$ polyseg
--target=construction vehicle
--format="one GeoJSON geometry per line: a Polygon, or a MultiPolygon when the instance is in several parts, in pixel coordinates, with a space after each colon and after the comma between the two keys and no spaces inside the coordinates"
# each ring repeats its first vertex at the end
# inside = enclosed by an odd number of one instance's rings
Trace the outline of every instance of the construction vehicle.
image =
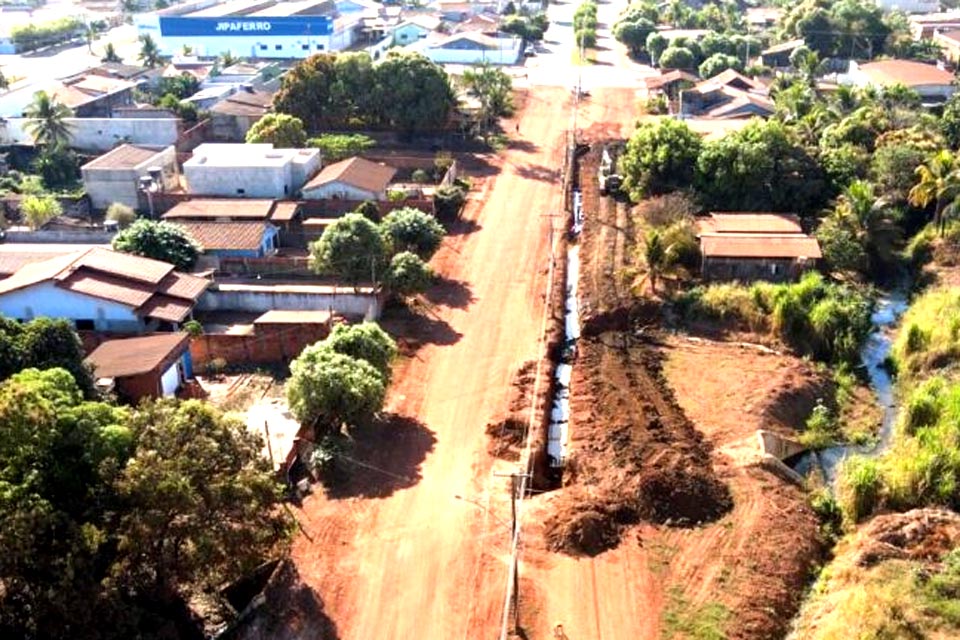
{"type": "Polygon", "coordinates": [[[615,159],[609,147],[604,147],[602,152],[601,161],[598,174],[600,193],[605,196],[619,191],[622,181],[621,176],[616,171],[615,159]]]}

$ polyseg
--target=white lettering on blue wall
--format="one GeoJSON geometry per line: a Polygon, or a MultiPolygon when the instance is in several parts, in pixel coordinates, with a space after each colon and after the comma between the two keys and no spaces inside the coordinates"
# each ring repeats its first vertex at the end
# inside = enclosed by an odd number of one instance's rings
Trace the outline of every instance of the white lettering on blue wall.
{"type": "Polygon", "coordinates": [[[271,31],[272,26],[270,22],[266,21],[222,21],[217,23],[215,30],[217,32],[245,32],[249,31],[262,32],[267,32],[271,31]]]}

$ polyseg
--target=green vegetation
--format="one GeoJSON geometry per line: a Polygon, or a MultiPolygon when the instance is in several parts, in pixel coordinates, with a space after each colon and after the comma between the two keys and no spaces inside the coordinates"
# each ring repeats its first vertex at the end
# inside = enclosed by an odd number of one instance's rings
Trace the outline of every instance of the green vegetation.
{"type": "Polygon", "coordinates": [[[682,588],[678,586],[670,587],[668,592],[669,600],[663,612],[663,637],[668,639],[703,640],[724,640],[727,636],[725,630],[726,624],[731,616],[730,610],[722,604],[717,602],[708,602],[698,606],[693,606],[684,596],[682,588]]]}
{"type": "Polygon", "coordinates": [[[331,163],[361,154],[365,151],[375,146],[376,142],[370,137],[360,134],[325,134],[307,140],[307,146],[320,149],[324,163],[331,163]]]}
{"type": "Polygon", "coordinates": [[[461,80],[469,95],[477,99],[480,104],[480,110],[478,116],[479,131],[481,135],[487,134],[494,126],[500,117],[512,115],[514,108],[512,90],[512,80],[504,71],[485,63],[477,67],[466,69],[463,74],[461,80]]]}
{"type": "Polygon", "coordinates": [[[120,228],[125,228],[131,225],[136,219],[136,213],[132,208],[122,203],[114,202],[106,209],[105,219],[111,221],[116,222],[120,228]]]}
{"type": "Polygon", "coordinates": [[[702,148],[702,138],[681,121],[668,118],[653,124],[638,125],[618,163],[618,169],[623,178],[623,188],[635,202],[646,197],[676,190],[690,184],[693,180],[697,160],[702,148]]]}
{"type": "Polygon", "coordinates": [[[850,286],[828,282],[819,273],[809,272],[796,284],[755,283],[749,287],[737,284],[722,284],[697,287],[677,297],[677,305],[682,314],[690,320],[704,319],[734,321],[752,329],[769,331],[799,353],[827,362],[856,364],[859,360],[859,350],[871,329],[870,316],[872,301],[864,292],[850,286]]]}
{"type": "Polygon", "coordinates": [[[201,252],[201,248],[183,227],[168,222],[140,219],[121,231],[113,238],[112,245],[114,250],[172,263],[178,270],[187,270],[195,264],[201,252]]]}
{"type": "Polygon", "coordinates": [[[596,3],[591,0],[585,0],[575,11],[573,17],[574,37],[578,48],[590,48],[596,45],[597,37],[596,31],[598,23],[597,18],[598,8],[596,3]]]}
{"type": "Polygon", "coordinates": [[[63,211],[59,201],[53,197],[48,195],[41,196],[33,195],[28,195],[20,202],[20,208],[21,214],[24,220],[32,230],[38,230],[55,218],[62,214],[63,211]]]}
{"type": "Polygon", "coordinates": [[[528,42],[533,42],[542,40],[545,32],[549,26],[549,20],[545,12],[540,12],[530,16],[525,16],[517,14],[513,14],[505,16],[500,28],[502,32],[514,34],[522,38],[528,42]]]}
{"type": "Polygon", "coordinates": [[[949,287],[940,287],[928,291],[917,297],[902,319],[900,331],[893,345],[891,356],[901,382],[911,382],[935,373],[953,378],[956,374],[954,368],[960,357],[960,291],[949,287]]]}
{"type": "Polygon", "coordinates": [[[420,54],[392,51],[376,65],[367,53],[317,54],[299,63],[284,75],[280,89],[274,101],[275,111],[298,117],[311,132],[331,129],[382,128],[409,134],[419,131],[443,129],[456,102],[448,77],[443,69],[420,54]]]}
{"type": "Polygon", "coordinates": [[[307,138],[302,121],[298,118],[285,114],[270,113],[265,115],[248,130],[245,142],[250,143],[272,143],[275,148],[303,148],[307,143],[307,138]]]}
{"type": "Polygon", "coordinates": [[[29,51],[44,47],[58,44],[84,35],[86,27],[80,19],[73,17],[67,17],[44,23],[30,23],[13,26],[9,32],[17,51],[29,51]]]}

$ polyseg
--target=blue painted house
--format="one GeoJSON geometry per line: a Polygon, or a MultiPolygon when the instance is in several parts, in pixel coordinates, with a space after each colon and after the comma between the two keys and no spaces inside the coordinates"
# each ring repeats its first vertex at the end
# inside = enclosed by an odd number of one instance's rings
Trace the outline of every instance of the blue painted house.
{"type": "Polygon", "coordinates": [[[274,254],[279,246],[279,228],[268,221],[213,221],[183,220],[178,222],[202,247],[204,254],[224,258],[260,258],[274,254]]]}

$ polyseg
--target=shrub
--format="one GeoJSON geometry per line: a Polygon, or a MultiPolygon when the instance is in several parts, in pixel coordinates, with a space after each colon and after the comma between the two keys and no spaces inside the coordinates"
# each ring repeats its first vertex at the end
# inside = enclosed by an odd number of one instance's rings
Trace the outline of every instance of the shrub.
{"type": "Polygon", "coordinates": [[[425,170],[421,169],[417,169],[412,172],[411,178],[413,182],[420,184],[426,184],[431,182],[430,176],[425,170]]]}
{"type": "Polygon", "coordinates": [[[840,506],[846,520],[852,523],[857,523],[873,512],[880,505],[882,485],[879,466],[876,460],[856,456],[847,459],[841,464],[837,485],[837,501],[840,506]]]}
{"type": "Polygon", "coordinates": [[[62,214],[62,207],[59,202],[53,197],[48,195],[42,196],[28,195],[21,201],[20,208],[21,214],[31,229],[36,230],[41,228],[53,219],[62,214]]]}
{"type": "Polygon", "coordinates": [[[201,323],[196,320],[189,320],[188,322],[184,323],[183,328],[191,337],[197,337],[203,335],[204,331],[201,323]]]}
{"type": "Polygon", "coordinates": [[[114,202],[107,208],[105,219],[116,222],[122,229],[133,223],[136,219],[136,213],[132,208],[124,204],[114,202]]]}
{"type": "Polygon", "coordinates": [[[362,134],[325,134],[307,140],[307,145],[320,149],[324,163],[331,163],[361,154],[376,145],[375,140],[362,134]]]}
{"type": "Polygon", "coordinates": [[[956,362],[960,357],[959,325],[955,321],[960,315],[960,293],[955,288],[939,287],[928,291],[917,297],[902,319],[902,326],[906,328],[900,332],[894,342],[891,352],[892,359],[901,377],[915,378],[934,368],[941,368],[956,362]]]}
{"type": "Polygon", "coordinates": [[[835,443],[838,433],[838,425],[833,412],[819,400],[806,421],[805,428],[799,439],[801,443],[812,449],[820,449],[828,447],[835,443]]]}
{"type": "Polygon", "coordinates": [[[458,217],[463,206],[466,200],[466,194],[465,190],[457,186],[445,186],[437,189],[434,195],[434,206],[435,212],[438,218],[447,219],[454,219],[458,217]]]}

